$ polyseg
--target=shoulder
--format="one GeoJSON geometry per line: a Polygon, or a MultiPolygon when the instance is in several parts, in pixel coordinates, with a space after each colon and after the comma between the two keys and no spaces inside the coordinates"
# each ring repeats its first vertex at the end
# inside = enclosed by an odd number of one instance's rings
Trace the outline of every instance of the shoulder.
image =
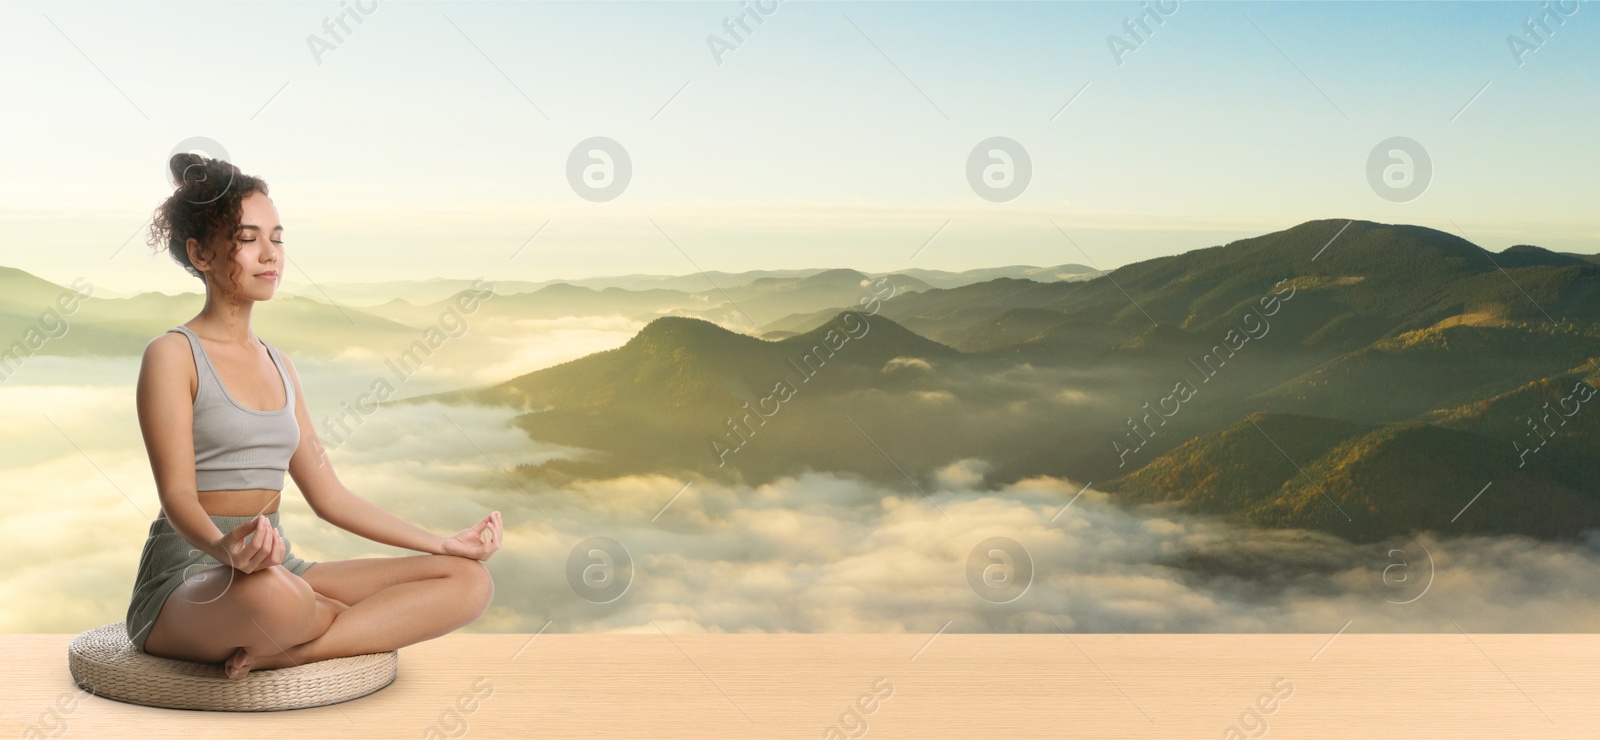
{"type": "Polygon", "coordinates": [[[162,386],[191,388],[198,378],[196,359],[186,337],[178,332],[168,332],[149,340],[143,352],[140,376],[140,385],[153,383],[162,386]]]}
{"type": "Polygon", "coordinates": [[[166,332],[150,340],[144,350],[143,355],[145,364],[177,364],[192,363],[192,351],[189,341],[186,336],[179,332],[166,332]]]}

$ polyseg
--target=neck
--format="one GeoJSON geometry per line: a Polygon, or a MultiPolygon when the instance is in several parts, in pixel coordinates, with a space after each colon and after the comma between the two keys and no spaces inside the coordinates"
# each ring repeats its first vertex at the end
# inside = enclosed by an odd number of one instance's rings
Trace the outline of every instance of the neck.
{"type": "Polygon", "coordinates": [[[200,325],[207,333],[209,338],[219,342],[229,342],[249,347],[255,340],[251,325],[252,310],[255,302],[251,300],[221,296],[208,284],[206,300],[201,312],[191,321],[200,325]]]}

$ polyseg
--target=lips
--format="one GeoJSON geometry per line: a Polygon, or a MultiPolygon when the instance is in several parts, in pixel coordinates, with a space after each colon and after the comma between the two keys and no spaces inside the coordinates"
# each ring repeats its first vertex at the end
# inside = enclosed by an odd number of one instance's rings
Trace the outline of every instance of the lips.
{"type": "Polygon", "coordinates": [[[277,272],[273,271],[267,271],[269,272],[258,273],[256,277],[273,280],[276,280],[279,276],[277,272]]]}

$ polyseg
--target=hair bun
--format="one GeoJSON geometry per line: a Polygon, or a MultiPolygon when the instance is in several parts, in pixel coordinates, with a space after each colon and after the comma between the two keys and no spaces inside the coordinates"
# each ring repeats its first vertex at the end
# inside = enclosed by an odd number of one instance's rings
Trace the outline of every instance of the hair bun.
{"type": "Polygon", "coordinates": [[[205,171],[208,167],[206,158],[198,154],[190,152],[180,152],[173,155],[169,161],[169,170],[175,187],[180,189],[194,182],[206,180],[205,171]]]}

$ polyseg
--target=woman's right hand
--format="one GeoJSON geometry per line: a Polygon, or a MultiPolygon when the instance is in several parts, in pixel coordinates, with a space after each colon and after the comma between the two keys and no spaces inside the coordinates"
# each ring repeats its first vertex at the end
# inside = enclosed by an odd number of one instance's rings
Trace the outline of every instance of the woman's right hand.
{"type": "Polygon", "coordinates": [[[281,563],[285,554],[285,546],[277,530],[266,517],[259,515],[253,519],[237,526],[224,535],[215,545],[223,557],[216,558],[220,563],[227,564],[244,573],[252,573],[281,563]]]}

